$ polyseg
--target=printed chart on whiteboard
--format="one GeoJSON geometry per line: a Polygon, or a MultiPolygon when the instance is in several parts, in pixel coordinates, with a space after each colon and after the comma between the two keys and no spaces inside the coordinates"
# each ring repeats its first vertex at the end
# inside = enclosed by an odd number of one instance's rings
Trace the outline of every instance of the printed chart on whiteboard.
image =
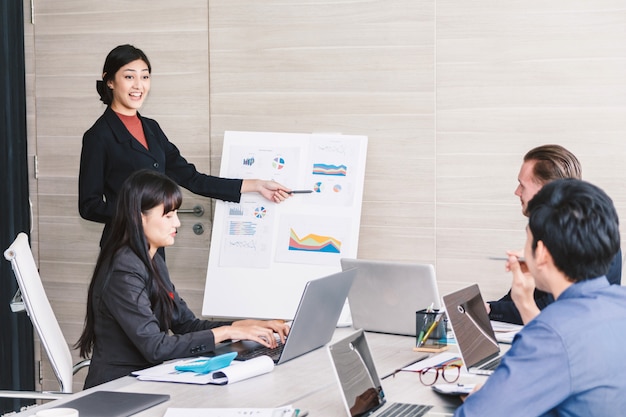
{"type": "Polygon", "coordinates": [[[336,134],[313,134],[229,131],[225,132],[220,177],[273,180],[293,190],[304,191],[293,195],[281,204],[272,203],[257,193],[244,193],[239,203],[217,201],[216,205],[203,306],[203,316],[227,317],[292,318],[306,281],[341,271],[339,260],[343,257],[357,257],[363,185],[368,137],[336,134]]]}

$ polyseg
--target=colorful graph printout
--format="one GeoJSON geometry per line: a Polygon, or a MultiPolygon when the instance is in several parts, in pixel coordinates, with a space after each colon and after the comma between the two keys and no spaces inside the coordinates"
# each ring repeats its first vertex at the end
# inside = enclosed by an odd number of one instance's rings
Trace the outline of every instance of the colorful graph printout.
{"type": "Polygon", "coordinates": [[[264,218],[267,213],[267,211],[264,206],[263,208],[261,205],[261,207],[257,207],[255,210],[254,215],[256,218],[264,218]]]}
{"type": "Polygon", "coordinates": [[[346,176],[347,171],[347,167],[344,165],[337,165],[318,163],[313,164],[313,174],[316,175],[340,176],[346,176]]]}
{"type": "Polygon", "coordinates": [[[277,224],[279,235],[277,239],[275,262],[280,263],[289,263],[317,265],[335,265],[337,261],[347,253],[351,253],[354,243],[351,239],[352,224],[350,217],[337,216],[315,215],[311,214],[304,216],[295,213],[282,215],[277,224]]]}
{"type": "Polygon", "coordinates": [[[216,201],[213,223],[202,315],[217,318],[248,317],[264,319],[277,318],[292,319],[307,281],[341,271],[340,258],[357,258],[367,145],[367,137],[354,135],[297,133],[241,132],[227,131],[224,135],[219,177],[272,180],[292,190],[310,190],[314,192],[294,194],[278,204],[257,192],[243,193],[239,202],[216,201]]]}
{"type": "Polygon", "coordinates": [[[272,164],[273,168],[279,170],[284,168],[285,164],[285,160],[281,157],[275,157],[272,164]]]}
{"type": "Polygon", "coordinates": [[[244,158],[242,162],[243,166],[250,166],[254,165],[255,161],[255,160],[254,156],[250,156],[245,158],[244,158]]]}
{"type": "Polygon", "coordinates": [[[256,224],[252,222],[242,221],[231,221],[229,228],[229,235],[234,236],[253,236],[256,232],[256,224]]]}
{"type": "Polygon", "coordinates": [[[289,250],[296,251],[321,252],[332,253],[341,253],[341,242],[334,238],[329,236],[323,236],[315,234],[309,234],[300,239],[294,230],[290,228],[289,250]]]}

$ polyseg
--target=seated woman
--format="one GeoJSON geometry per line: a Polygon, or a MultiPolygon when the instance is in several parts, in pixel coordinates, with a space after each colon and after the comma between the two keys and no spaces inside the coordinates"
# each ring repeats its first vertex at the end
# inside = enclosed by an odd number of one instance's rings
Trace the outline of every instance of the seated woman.
{"type": "Polygon", "coordinates": [[[213,350],[216,344],[228,339],[243,339],[256,341],[271,348],[276,346],[275,332],[283,342],[290,328],[280,320],[243,320],[232,322],[216,322],[198,319],[180,297],[170,279],[164,259],[155,255],[158,249],[173,244],[180,223],[176,212],[182,201],[182,195],[178,185],[166,176],[154,171],[142,170],[134,173],[125,182],[120,192],[110,234],[104,243],[95,268],[88,291],[87,310],[83,332],[75,347],[80,349],[80,355],[85,358],[92,354],[90,367],[85,383],[85,389],[129,374],[134,371],[155,365],[170,359],[200,355],[213,350]]]}

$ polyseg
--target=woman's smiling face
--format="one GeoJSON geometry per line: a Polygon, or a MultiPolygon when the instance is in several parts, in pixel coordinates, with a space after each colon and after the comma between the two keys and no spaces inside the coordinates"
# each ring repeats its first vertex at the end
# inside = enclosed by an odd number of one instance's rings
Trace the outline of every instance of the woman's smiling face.
{"type": "Polygon", "coordinates": [[[141,107],[150,89],[151,80],[150,71],[147,64],[142,60],[138,59],[123,66],[116,72],[114,79],[107,82],[107,86],[113,91],[113,100],[111,104],[111,108],[118,113],[131,116],[135,114],[141,107]]]}

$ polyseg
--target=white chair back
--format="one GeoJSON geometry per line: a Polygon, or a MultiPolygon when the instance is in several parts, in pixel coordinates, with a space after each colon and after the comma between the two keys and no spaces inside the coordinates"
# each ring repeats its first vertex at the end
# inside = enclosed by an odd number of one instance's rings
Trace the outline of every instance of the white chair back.
{"type": "Polygon", "coordinates": [[[28,236],[24,233],[20,233],[12,244],[4,253],[5,258],[10,261],[21,292],[25,308],[45,350],[60,385],[60,392],[67,393],[72,393],[73,367],[71,353],[45,292],[28,240],[28,236]]]}

